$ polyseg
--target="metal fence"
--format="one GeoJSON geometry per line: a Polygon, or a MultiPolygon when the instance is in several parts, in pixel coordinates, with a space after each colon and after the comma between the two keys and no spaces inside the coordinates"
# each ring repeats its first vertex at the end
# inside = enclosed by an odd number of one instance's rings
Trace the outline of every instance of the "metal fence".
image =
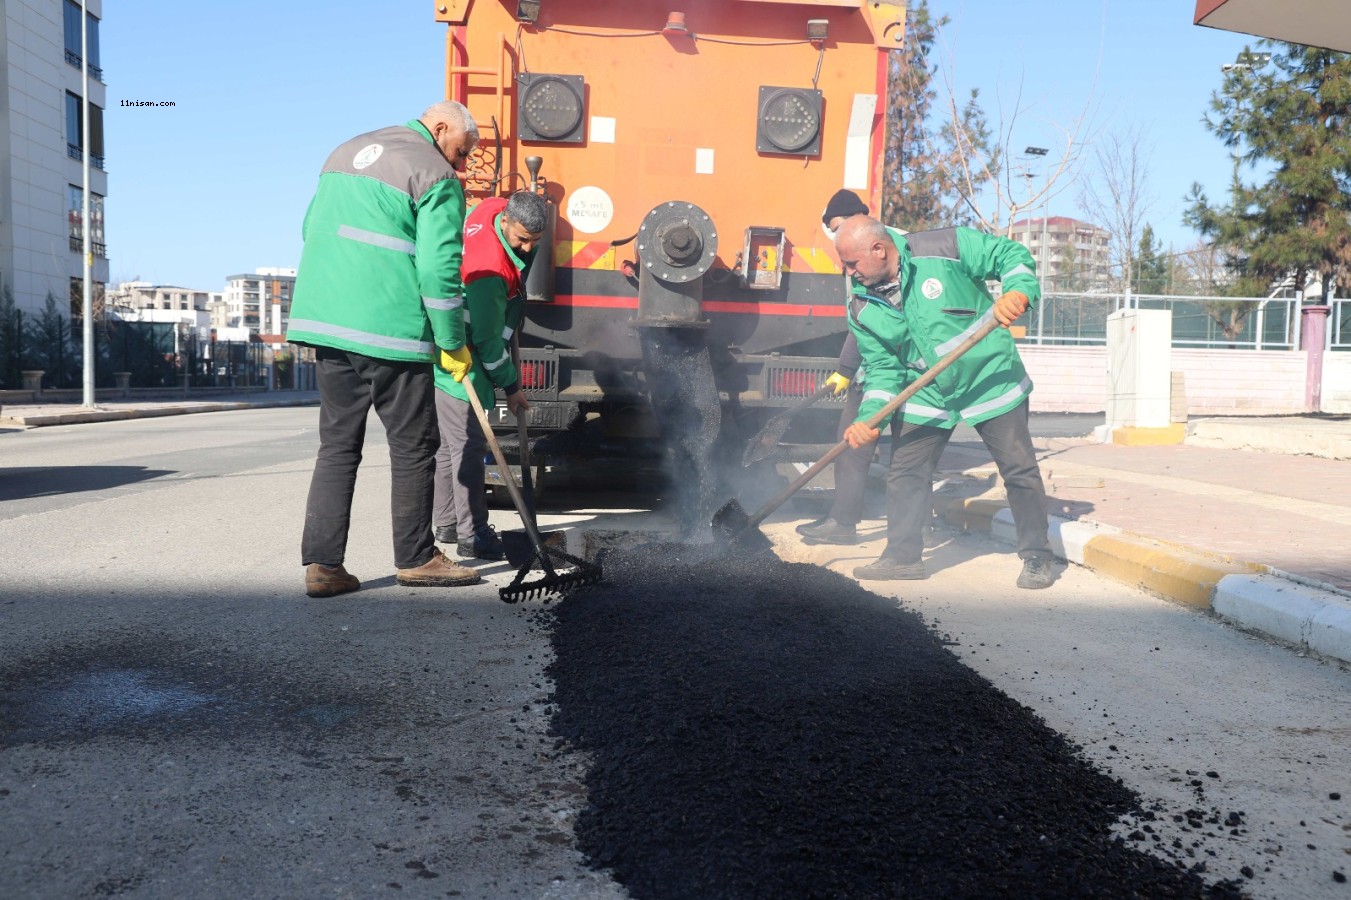
{"type": "Polygon", "coordinates": [[[1351,298],[1333,300],[1331,304],[1332,309],[1329,318],[1329,345],[1331,349],[1351,350],[1351,298]]]}
{"type": "MultiPolygon", "coordinates": [[[[1287,350],[1299,347],[1300,331],[1299,300],[1294,298],[1229,298],[1124,294],[1049,293],[1021,323],[1027,330],[1022,343],[1056,346],[1101,345],[1106,343],[1107,317],[1115,311],[1126,308],[1171,310],[1172,314],[1173,345],[1179,347],[1287,350]]],[[[1351,321],[1343,325],[1343,335],[1351,343],[1351,321]]],[[[1343,305],[1340,311],[1343,321],[1351,314],[1351,309],[1343,305]]]]}
{"type": "MultiPolygon", "coordinates": [[[[129,373],[130,388],[181,388],[185,385],[192,387],[257,387],[296,388],[297,359],[306,353],[289,344],[275,346],[256,342],[205,341],[171,323],[128,322],[109,317],[95,326],[95,387],[117,387],[114,373],[129,373]]],[[[80,325],[60,316],[27,313],[12,309],[0,313],[0,389],[16,390],[22,388],[24,372],[42,370],[41,386],[51,389],[80,388],[83,378],[83,345],[80,325]]]]}

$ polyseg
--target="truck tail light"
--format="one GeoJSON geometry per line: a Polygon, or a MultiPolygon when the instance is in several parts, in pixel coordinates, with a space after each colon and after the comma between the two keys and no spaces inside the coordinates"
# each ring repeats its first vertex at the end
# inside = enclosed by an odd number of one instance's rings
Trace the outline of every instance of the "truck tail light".
{"type": "Polygon", "coordinates": [[[545,364],[538,362],[522,361],[520,367],[520,380],[522,388],[529,389],[541,389],[547,387],[548,378],[545,364]]]}
{"type": "Polygon", "coordinates": [[[773,394],[777,396],[788,396],[805,397],[817,391],[817,373],[813,371],[781,371],[774,374],[772,388],[773,394]]]}

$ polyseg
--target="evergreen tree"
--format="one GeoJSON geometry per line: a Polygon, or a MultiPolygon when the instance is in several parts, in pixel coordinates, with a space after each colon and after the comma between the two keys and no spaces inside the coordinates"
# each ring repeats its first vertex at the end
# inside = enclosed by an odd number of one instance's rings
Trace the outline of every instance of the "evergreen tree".
{"type": "Polygon", "coordinates": [[[886,103],[888,111],[885,145],[881,211],[882,221],[912,230],[921,230],[939,225],[942,214],[941,182],[934,172],[937,168],[929,122],[932,105],[936,95],[933,85],[934,66],[927,60],[939,27],[947,22],[946,17],[936,20],[931,16],[926,0],[920,0],[907,10],[905,39],[902,46],[888,53],[888,74],[886,103]]]}
{"type": "Polygon", "coordinates": [[[75,360],[71,345],[68,321],[63,315],[54,294],[48,292],[43,309],[39,315],[31,320],[26,329],[26,355],[28,368],[45,370],[47,381],[58,387],[69,387],[75,367],[75,360]]]}
{"type": "Polygon", "coordinates": [[[1227,263],[1236,276],[1236,292],[1267,294],[1269,286],[1292,275],[1300,286],[1312,272],[1320,276],[1326,293],[1339,273],[1344,283],[1351,259],[1351,120],[1346,113],[1351,102],[1351,55],[1293,44],[1264,41],[1258,47],[1271,49],[1269,65],[1263,54],[1244,51],[1249,63],[1231,68],[1225,75],[1223,85],[1213,96],[1206,126],[1245,162],[1270,164],[1272,171],[1265,183],[1244,184],[1236,171],[1229,207],[1212,204],[1198,184],[1193,186],[1185,221],[1226,249],[1227,263]]]}
{"type": "Polygon", "coordinates": [[[21,372],[24,367],[22,350],[23,346],[23,331],[22,314],[16,307],[10,287],[6,285],[0,293],[0,387],[15,389],[21,385],[21,372]]]}
{"type": "Polygon", "coordinates": [[[1160,255],[1160,245],[1150,224],[1146,223],[1142,230],[1138,247],[1136,251],[1134,289],[1137,293],[1151,295],[1164,294],[1168,292],[1168,264],[1166,259],[1160,255]]]}
{"type": "Polygon", "coordinates": [[[906,12],[906,38],[901,48],[891,51],[888,58],[887,122],[882,185],[881,220],[912,231],[955,224],[969,224],[977,218],[963,196],[965,179],[957,176],[974,164],[973,181],[977,187],[989,180],[982,172],[998,171],[1001,163],[976,90],[946,124],[934,127],[936,92],[933,79],[938,67],[929,61],[939,28],[947,24],[948,18],[932,16],[927,0],[917,0],[906,12]]]}

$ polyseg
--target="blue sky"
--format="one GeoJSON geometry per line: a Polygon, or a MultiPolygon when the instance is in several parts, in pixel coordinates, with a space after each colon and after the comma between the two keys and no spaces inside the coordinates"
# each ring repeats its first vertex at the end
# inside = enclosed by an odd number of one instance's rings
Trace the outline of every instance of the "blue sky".
{"type": "MultiPolygon", "coordinates": [[[[216,6],[139,2],[105,2],[100,45],[108,92],[105,123],[109,187],[106,210],[111,281],[131,279],[220,291],[228,275],[299,262],[301,221],[324,158],[335,145],[357,133],[410,119],[442,96],[444,27],[434,22],[429,0],[377,3],[333,0],[321,5],[243,0],[216,6]],[[121,107],[121,100],[174,101],[174,107],[121,107]]],[[[1022,108],[1009,146],[1060,146],[1058,129],[1092,106],[1099,140],[1132,123],[1144,128],[1152,149],[1148,188],[1153,204],[1150,220],[1165,243],[1183,250],[1195,237],[1180,224],[1184,197],[1193,181],[1201,181],[1213,196],[1226,190],[1232,166],[1228,152],[1200,123],[1224,64],[1253,38],[1193,26],[1194,0],[1017,0],[931,0],[931,8],[952,18],[938,49],[939,64],[950,67],[959,92],[976,85],[993,116],[997,98],[1008,111],[1020,89],[1022,108]]],[[[1051,202],[1051,215],[1078,215],[1073,188],[1051,202]]]]}

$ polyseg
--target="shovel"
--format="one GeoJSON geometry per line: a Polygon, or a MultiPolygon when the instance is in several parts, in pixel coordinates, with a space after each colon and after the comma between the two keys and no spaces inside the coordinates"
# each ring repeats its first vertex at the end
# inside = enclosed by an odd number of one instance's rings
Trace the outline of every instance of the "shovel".
{"type": "MultiPolygon", "coordinates": [[[[848,441],[842,440],[794,481],[753,514],[747,515],[736,499],[731,500],[715,513],[711,527],[727,536],[729,542],[746,541],[753,545],[764,545],[770,542],[758,529],[759,524],[813,479],[849,447],[848,441]]],[[[877,429],[908,400],[981,340],[1001,325],[992,316],[990,321],[973,333],[957,347],[924,372],[913,382],[865,422],[871,428],[877,429]]]]}
{"type": "Polygon", "coordinates": [[[780,442],[789,425],[794,417],[830,394],[834,389],[828,384],[823,386],[807,397],[769,419],[764,426],[752,439],[748,444],[742,457],[743,467],[748,467],[768,456],[780,442]]]}
{"type": "Polygon", "coordinates": [[[534,598],[549,599],[555,596],[560,597],[579,587],[600,582],[603,573],[599,566],[569,554],[559,548],[547,546],[540,535],[494,434],[474,387],[470,384],[465,386],[468,398],[483,431],[488,445],[496,461],[501,475],[531,543],[532,552],[519,568],[512,582],[499,590],[499,598],[508,604],[534,598]],[[544,572],[543,577],[528,582],[524,580],[536,562],[544,572]],[[555,560],[574,566],[571,571],[560,572],[555,569],[555,560]]]}

